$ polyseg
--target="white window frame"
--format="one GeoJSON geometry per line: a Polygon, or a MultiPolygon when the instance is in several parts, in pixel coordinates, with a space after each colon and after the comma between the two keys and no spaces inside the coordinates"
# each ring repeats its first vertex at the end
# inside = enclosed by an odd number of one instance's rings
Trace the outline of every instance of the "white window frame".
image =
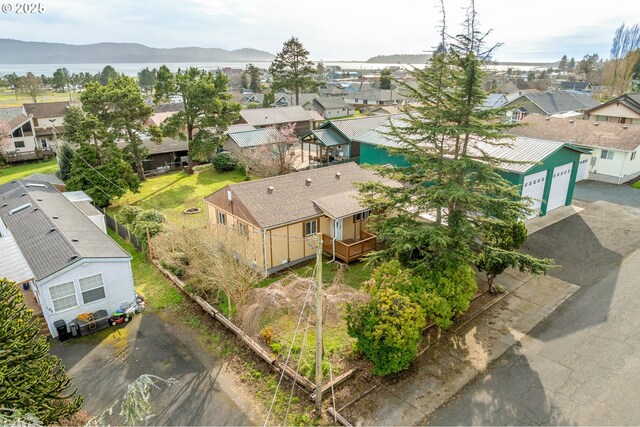
{"type": "Polygon", "coordinates": [[[225,214],[224,212],[219,210],[217,213],[218,224],[226,226],[227,224],[226,212],[225,214]]]}
{"type": "Polygon", "coordinates": [[[603,159],[612,160],[614,156],[614,154],[613,150],[601,150],[600,158],[603,159]]]}
{"type": "Polygon", "coordinates": [[[79,288],[83,303],[83,305],[91,304],[92,303],[103,300],[107,298],[106,289],[103,276],[101,273],[90,276],[84,277],[78,280],[79,288]],[[95,290],[102,287],[104,296],[101,298],[88,302],[86,302],[84,297],[84,293],[95,290]],[[84,290],[82,286],[82,280],[91,279],[95,277],[100,277],[101,286],[97,286],[84,290]]]}
{"type": "Polygon", "coordinates": [[[247,238],[247,240],[249,236],[249,232],[248,225],[243,222],[239,221],[238,222],[238,231],[239,235],[240,235],[247,238]]]}
{"type": "Polygon", "coordinates": [[[315,219],[310,221],[306,221],[304,224],[304,228],[305,236],[312,236],[317,234],[318,226],[318,221],[319,220],[315,219]]]}
{"type": "Polygon", "coordinates": [[[636,151],[633,151],[631,154],[630,161],[631,161],[635,160],[636,156],[636,151]]]}
{"type": "Polygon", "coordinates": [[[55,313],[59,313],[73,309],[79,306],[78,302],[77,293],[74,281],[62,283],[56,285],[50,286],[48,289],[54,312],[55,313]],[[54,298],[51,292],[53,288],[56,288],[64,285],[71,285],[73,289],[73,294],[69,294],[61,297],[54,298]],[[56,301],[73,296],[75,299],[75,305],[73,306],[58,310],[56,307],[56,301]]]}

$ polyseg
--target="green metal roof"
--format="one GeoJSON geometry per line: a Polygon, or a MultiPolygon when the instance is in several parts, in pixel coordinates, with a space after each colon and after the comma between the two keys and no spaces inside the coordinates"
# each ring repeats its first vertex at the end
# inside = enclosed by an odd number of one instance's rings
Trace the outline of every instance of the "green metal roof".
{"type": "Polygon", "coordinates": [[[327,147],[349,144],[349,141],[333,129],[329,128],[323,129],[316,129],[309,132],[314,135],[319,142],[323,145],[327,147]]]}

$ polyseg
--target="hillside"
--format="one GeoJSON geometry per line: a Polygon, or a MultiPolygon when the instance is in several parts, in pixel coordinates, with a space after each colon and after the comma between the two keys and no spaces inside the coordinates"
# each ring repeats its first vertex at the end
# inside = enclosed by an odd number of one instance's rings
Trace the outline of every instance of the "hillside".
{"type": "Polygon", "coordinates": [[[430,55],[420,54],[395,54],[393,55],[380,55],[369,58],[366,62],[369,63],[375,63],[392,64],[396,63],[407,64],[422,64],[426,62],[430,55]]]}
{"type": "Polygon", "coordinates": [[[23,64],[98,63],[123,63],[198,62],[271,61],[275,57],[270,53],[250,48],[246,48],[229,51],[224,49],[216,48],[185,47],[175,48],[153,48],[133,43],[101,43],[86,45],[75,45],[58,43],[28,42],[10,39],[0,39],[0,64],[23,64]]]}

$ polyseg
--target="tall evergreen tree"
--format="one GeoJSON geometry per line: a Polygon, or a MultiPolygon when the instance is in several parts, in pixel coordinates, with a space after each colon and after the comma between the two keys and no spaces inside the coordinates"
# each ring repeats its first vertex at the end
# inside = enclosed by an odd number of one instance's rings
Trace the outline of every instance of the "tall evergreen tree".
{"type": "Polygon", "coordinates": [[[392,79],[392,75],[390,70],[386,68],[381,71],[380,76],[380,89],[387,90],[391,89],[392,79]]]}
{"type": "Polygon", "coordinates": [[[106,65],[103,69],[99,75],[98,80],[101,85],[106,85],[109,81],[118,77],[118,74],[114,68],[110,65],[106,65]]]}
{"type": "MultiPolygon", "coordinates": [[[[415,89],[398,81],[418,103],[409,109],[406,118],[390,124],[384,136],[398,144],[397,148],[390,149],[392,154],[403,156],[412,166],[396,169],[381,167],[381,173],[407,185],[403,188],[395,188],[379,183],[368,183],[361,186],[361,196],[372,211],[382,213],[372,217],[371,227],[385,247],[372,255],[374,260],[397,259],[421,275],[462,265],[476,264],[481,246],[490,244],[488,237],[498,227],[508,227],[512,222],[524,219],[529,211],[527,200],[521,200],[519,187],[514,186],[502,177],[495,168],[502,160],[486,155],[483,146],[508,144],[506,130],[514,125],[503,124],[503,111],[480,108],[487,96],[481,87],[483,61],[493,49],[484,49],[484,40],[488,33],[481,33],[477,30],[476,15],[472,1],[461,34],[452,39],[445,38],[444,24],[441,36],[448,49],[433,55],[424,69],[413,69],[410,74],[418,81],[415,89]],[[434,214],[434,222],[425,222],[418,216],[425,212],[434,214]]],[[[516,251],[510,251],[509,255],[518,256],[516,251]]]]}
{"type": "Polygon", "coordinates": [[[58,146],[58,158],[59,156],[58,165],[58,170],[56,174],[62,181],[66,182],[70,178],[71,174],[71,170],[74,153],[73,149],[66,142],[58,146]]]}
{"type": "Polygon", "coordinates": [[[568,60],[567,55],[563,55],[560,61],[559,62],[558,68],[560,72],[564,72],[567,70],[568,60]]]}
{"type": "Polygon", "coordinates": [[[148,156],[148,151],[143,144],[141,134],[144,129],[144,123],[154,112],[154,108],[146,104],[138,88],[138,84],[132,77],[119,76],[114,79],[109,80],[106,85],[100,85],[96,83],[90,83],[80,97],[84,111],[91,115],[101,122],[101,127],[111,134],[108,138],[113,140],[125,142],[124,152],[129,161],[135,164],[138,177],[141,181],[145,181],[143,163],[148,156]]]}
{"type": "Polygon", "coordinates": [[[41,326],[39,322],[26,307],[23,297],[15,284],[3,278],[0,283],[0,413],[11,416],[10,411],[20,411],[25,414],[31,414],[46,425],[54,424],[78,411],[82,404],[83,398],[76,395],[76,391],[68,393],[71,382],[59,358],[50,354],[47,338],[39,334],[41,326]]]}
{"type": "Polygon", "coordinates": [[[293,37],[285,42],[282,50],[276,56],[269,69],[273,79],[273,90],[286,89],[292,91],[295,95],[296,105],[299,105],[299,94],[305,90],[315,90],[316,86],[316,82],[313,78],[316,72],[313,62],[308,59],[309,53],[297,38],[293,37]]]}
{"type": "Polygon", "coordinates": [[[260,72],[259,68],[250,63],[246,65],[245,74],[249,77],[249,82],[248,87],[252,92],[257,93],[261,92],[260,72]]]}
{"type": "Polygon", "coordinates": [[[188,171],[193,172],[194,160],[208,160],[212,155],[217,147],[225,141],[227,127],[238,119],[241,106],[232,100],[231,94],[227,90],[228,78],[219,70],[215,74],[192,67],[174,74],[166,71],[161,66],[155,86],[155,102],[157,103],[173,94],[182,96],[185,111],[179,111],[167,119],[162,126],[161,133],[167,136],[176,136],[188,142],[188,171]]]}
{"type": "Polygon", "coordinates": [[[147,67],[138,72],[138,84],[140,88],[147,92],[153,89],[156,80],[157,74],[157,69],[155,68],[151,70],[147,67]]]}

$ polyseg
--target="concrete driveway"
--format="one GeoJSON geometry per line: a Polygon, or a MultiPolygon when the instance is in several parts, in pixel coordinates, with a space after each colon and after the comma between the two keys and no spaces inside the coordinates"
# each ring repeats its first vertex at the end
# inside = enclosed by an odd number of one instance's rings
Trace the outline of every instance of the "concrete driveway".
{"type": "MultiPolygon", "coordinates": [[[[183,331],[176,330],[153,313],[146,313],[136,317],[126,326],[111,329],[109,334],[103,332],[94,335],[61,343],[56,341],[52,343],[52,353],[60,357],[73,379],[73,384],[85,398],[83,408],[93,415],[99,415],[117,401],[121,401],[128,385],[143,374],[152,374],[165,379],[174,378],[178,381],[170,387],[160,384],[160,390],[152,390],[153,417],[149,421],[149,425],[254,425],[256,418],[243,395],[244,391],[225,370],[225,366],[217,362],[183,331]]],[[[122,421],[116,418],[113,423],[122,425],[122,421]]]]}
{"type": "MultiPolygon", "coordinates": [[[[549,274],[580,286],[579,290],[516,345],[490,365],[488,369],[423,421],[433,425],[622,425],[637,424],[640,419],[640,407],[637,403],[640,380],[640,287],[637,282],[640,269],[640,211],[627,206],[634,203],[633,197],[617,199],[623,205],[600,201],[590,203],[576,202],[585,210],[531,235],[526,245],[526,252],[553,258],[563,267],[549,274]]],[[[600,185],[579,185],[582,199],[600,185]]],[[[621,194],[633,195],[634,189],[620,187],[621,194]]]]}
{"type": "Polygon", "coordinates": [[[589,202],[600,201],[604,201],[640,209],[640,190],[636,189],[624,184],[617,185],[594,181],[582,181],[577,183],[574,192],[574,199],[589,202]]]}

